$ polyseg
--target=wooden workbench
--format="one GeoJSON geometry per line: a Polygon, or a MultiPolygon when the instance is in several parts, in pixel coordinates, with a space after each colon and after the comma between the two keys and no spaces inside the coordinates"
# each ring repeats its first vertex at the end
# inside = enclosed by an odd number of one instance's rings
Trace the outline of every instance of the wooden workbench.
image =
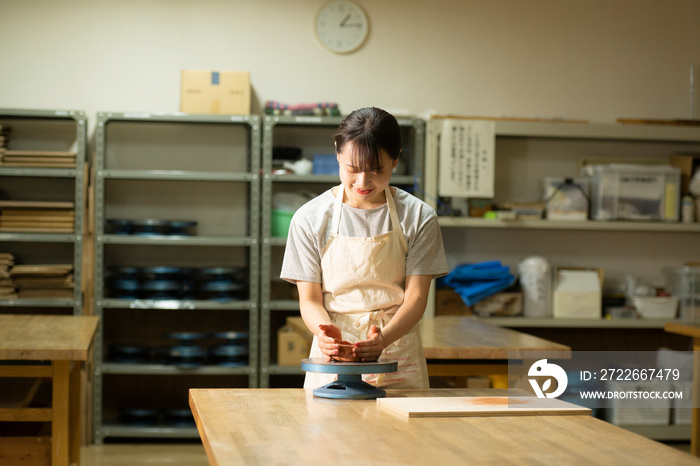
{"type": "MultiPolygon", "coordinates": [[[[190,405],[211,466],[222,466],[244,464],[314,464],[335,465],[384,464],[509,464],[549,464],[553,465],[592,464],[699,464],[694,457],[587,415],[478,417],[435,417],[407,419],[379,409],[376,400],[337,400],[313,397],[311,390],[295,389],[191,389],[190,405]]],[[[388,390],[388,396],[466,396],[503,394],[495,390],[442,390],[388,390]]]]}
{"type": "Polygon", "coordinates": [[[434,318],[423,318],[420,323],[421,338],[430,376],[453,376],[464,377],[472,375],[492,375],[499,374],[508,375],[508,359],[529,360],[544,357],[566,359],[571,358],[571,347],[516,331],[488,324],[472,318],[457,316],[439,316],[434,318]]]}
{"type": "Polygon", "coordinates": [[[667,332],[686,336],[693,338],[693,392],[691,430],[691,453],[696,456],[700,456],[700,409],[697,407],[700,402],[700,322],[670,322],[665,324],[665,329],[667,332]]]}
{"type": "Polygon", "coordinates": [[[51,465],[56,466],[66,466],[70,463],[80,464],[80,361],[86,361],[97,329],[99,318],[94,316],[24,315],[0,314],[0,377],[25,378],[52,378],[51,408],[28,407],[29,399],[18,406],[0,408],[0,421],[29,422],[51,422],[51,465]],[[1,363],[12,360],[12,364],[1,363]]]}

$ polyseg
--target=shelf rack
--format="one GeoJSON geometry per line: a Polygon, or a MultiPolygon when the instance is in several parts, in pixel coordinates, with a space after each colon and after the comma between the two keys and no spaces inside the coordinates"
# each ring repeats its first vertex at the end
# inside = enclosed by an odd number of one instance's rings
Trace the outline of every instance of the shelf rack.
{"type": "MultiPolygon", "coordinates": [[[[495,120],[497,198],[501,201],[534,194],[532,178],[538,176],[560,175],[574,167],[573,159],[598,158],[652,157],[656,159],[675,153],[700,152],[700,128],[683,126],[568,123],[560,122],[495,120]]],[[[509,241],[509,247],[487,249],[491,253],[503,252],[508,259],[515,259],[514,250],[522,250],[522,254],[527,254],[527,246],[519,246],[524,237],[539,246],[559,236],[577,241],[575,253],[558,255],[572,266],[576,265],[573,254],[595,255],[595,242],[607,239],[620,243],[629,242],[629,249],[651,244],[654,251],[662,245],[665,237],[673,246],[670,261],[692,258],[697,254],[697,235],[700,231],[700,223],[615,221],[498,220],[450,216],[441,216],[439,221],[444,233],[454,240],[462,229],[471,242],[461,252],[469,257],[490,241],[509,241]]],[[[478,320],[494,325],[552,334],[556,328],[595,338],[594,332],[637,332],[648,336],[650,331],[663,333],[665,321],[646,319],[567,319],[512,317],[489,317],[478,320]]],[[[441,120],[435,119],[428,122],[426,149],[426,199],[435,208],[438,200],[438,156],[441,120]]],[[[657,440],[683,440],[689,438],[689,426],[622,426],[627,429],[657,440]]],[[[435,315],[433,299],[427,315],[435,315]]],[[[582,262],[591,263],[587,256],[582,262]]]]}
{"type": "MultiPolygon", "coordinates": [[[[256,115],[195,115],[189,114],[100,112],[98,116],[96,136],[97,146],[95,185],[95,308],[102,321],[95,347],[96,358],[93,401],[94,441],[101,444],[106,437],[139,438],[198,438],[194,425],[171,426],[166,424],[143,426],[120,423],[115,416],[115,406],[109,404],[104,379],[108,378],[126,390],[139,391],[126,382],[150,387],[162,385],[157,381],[143,382],[155,377],[186,387],[202,385],[256,387],[258,382],[258,316],[259,294],[260,117],[256,115]],[[231,330],[217,327],[243,322],[247,333],[248,362],[240,365],[220,366],[207,362],[196,367],[186,367],[163,363],[138,363],[116,362],[109,359],[105,339],[123,324],[119,319],[143,319],[156,335],[172,329],[173,321],[185,327],[180,330],[205,332],[231,330]],[[227,266],[231,261],[242,261],[247,271],[247,298],[242,300],[178,299],[118,299],[107,295],[107,268],[132,250],[138,266],[152,260],[163,260],[189,267],[212,267],[211,261],[222,261],[217,267],[227,266]],[[133,218],[143,218],[149,208],[135,206],[132,190],[144,196],[144,203],[164,207],[172,215],[198,215],[197,235],[162,235],[144,236],[117,234],[106,229],[108,217],[133,212],[133,218]],[[165,189],[165,194],[160,195],[158,189],[165,189]]],[[[130,397],[138,405],[140,393],[131,393],[130,397]]],[[[187,406],[186,394],[182,395],[181,406],[187,406]]],[[[135,328],[133,333],[147,331],[135,328]]],[[[150,405],[148,399],[140,405],[150,405]]]]}
{"type": "MultiPolygon", "coordinates": [[[[519,164],[517,169],[520,177],[533,176],[537,168],[530,169],[531,143],[538,143],[538,150],[547,151],[548,159],[541,158],[532,162],[541,170],[544,159],[555,170],[562,171],[566,157],[576,156],[583,158],[596,155],[590,149],[599,150],[605,159],[620,150],[624,158],[640,152],[642,157],[669,155],[668,151],[687,152],[700,150],[700,128],[687,126],[654,125],[597,124],[544,121],[525,121],[495,120],[497,177],[501,176],[499,186],[513,180],[515,175],[506,173],[506,167],[501,167],[499,176],[498,159],[506,153],[508,162],[519,164]],[[515,155],[508,154],[515,151],[515,155]]],[[[681,235],[680,241],[686,241],[700,231],[700,223],[690,223],[651,221],[562,221],[542,219],[538,220],[502,220],[441,215],[439,221],[444,233],[461,229],[473,232],[492,230],[501,240],[513,237],[518,231],[569,232],[592,232],[598,235],[636,233],[681,235]],[[505,232],[514,232],[507,237],[505,232]]],[[[439,140],[442,118],[435,118],[427,123],[426,150],[426,202],[436,209],[438,196],[438,168],[439,140]]],[[[507,195],[528,195],[532,198],[532,183],[520,183],[530,190],[507,187],[507,195]]],[[[435,310],[432,302],[426,314],[434,316],[435,310]]],[[[478,236],[483,239],[486,232],[478,236]]]]}
{"type": "MultiPolygon", "coordinates": [[[[65,180],[73,184],[70,198],[74,205],[75,216],[73,233],[26,233],[0,232],[0,243],[33,244],[61,244],[73,247],[70,259],[73,265],[74,292],[72,299],[61,298],[21,299],[0,300],[0,309],[7,307],[12,308],[12,312],[20,312],[22,308],[41,308],[42,312],[59,313],[70,308],[73,315],[82,315],[84,306],[83,289],[83,253],[84,243],[87,153],[87,119],[83,110],[20,109],[0,108],[0,124],[10,126],[12,130],[10,146],[15,150],[71,150],[76,152],[76,161],[75,168],[40,168],[0,167],[0,179],[26,179],[29,184],[38,182],[42,179],[65,180]]],[[[42,263],[50,263],[60,260],[55,255],[47,252],[46,256],[33,258],[42,263]]],[[[37,192],[42,189],[38,185],[37,192]]]]}

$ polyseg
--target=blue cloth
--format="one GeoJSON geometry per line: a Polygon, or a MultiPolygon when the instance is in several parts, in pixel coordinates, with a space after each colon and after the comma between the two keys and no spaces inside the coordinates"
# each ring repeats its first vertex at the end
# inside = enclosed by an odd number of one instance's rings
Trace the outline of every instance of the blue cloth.
{"type": "Polygon", "coordinates": [[[458,266],[446,276],[438,280],[438,284],[452,288],[459,294],[463,301],[467,306],[471,306],[480,301],[512,285],[515,280],[515,276],[511,274],[509,268],[501,264],[500,261],[489,261],[475,264],[463,264],[458,266]]]}

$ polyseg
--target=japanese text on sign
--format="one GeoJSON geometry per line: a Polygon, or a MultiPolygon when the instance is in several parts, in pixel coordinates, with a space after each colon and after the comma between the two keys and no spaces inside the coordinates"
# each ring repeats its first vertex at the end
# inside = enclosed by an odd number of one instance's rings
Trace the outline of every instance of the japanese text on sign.
{"type": "Polygon", "coordinates": [[[494,197],[495,124],[493,121],[463,120],[446,119],[443,123],[439,148],[440,179],[438,192],[439,196],[464,197],[494,197]]]}

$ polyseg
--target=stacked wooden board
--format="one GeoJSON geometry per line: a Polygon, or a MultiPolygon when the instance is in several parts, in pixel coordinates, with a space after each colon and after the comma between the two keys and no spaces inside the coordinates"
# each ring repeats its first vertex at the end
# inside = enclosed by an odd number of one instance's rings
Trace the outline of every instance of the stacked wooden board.
{"type": "Polygon", "coordinates": [[[0,167],[17,168],[75,168],[77,153],[74,151],[57,151],[35,150],[10,150],[8,147],[8,141],[10,132],[10,128],[6,126],[0,125],[0,167]]]}
{"type": "Polygon", "coordinates": [[[74,229],[75,215],[74,203],[69,201],[22,201],[0,200],[0,232],[22,232],[51,233],[72,233],[74,229]]]}
{"type": "Polygon", "coordinates": [[[0,167],[48,168],[75,168],[76,164],[76,152],[64,151],[41,151],[0,149],[0,167]]]}
{"type": "Polygon", "coordinates": [[[4,152],[6,151],[8,138],[9,136],[10,128],[6,126],[4,126],[0,124],[0,155],[5,153],[4,152]]]}
{"type": "Polygon", "coordinates": [[[10,253],[0,253],[0,299],[17,299],[16,288],[14,281],[10,274],[10,270],[14,263],[14,255],[10,253]]]}
{"type": "Polygon", "coordinates": [[[10,270],[10,275],[17,289],[17,298],[72,298],[74,290],[73,266],[70,264],[52,264],[50,265],[14,265],[10,270]]]}
{"type": "Polygon", "coordinates": [[[537,416],[554,415],[591,415],[591,409],[571,403],[549,398],[541,399],[531,396],[496,396],[486,397],[482,396],[472,397],[416,397],[378,398],[377,403],[380,408],[406,417],[459,417],[482,416],[522,416],[533,415],[537,416]]]}

